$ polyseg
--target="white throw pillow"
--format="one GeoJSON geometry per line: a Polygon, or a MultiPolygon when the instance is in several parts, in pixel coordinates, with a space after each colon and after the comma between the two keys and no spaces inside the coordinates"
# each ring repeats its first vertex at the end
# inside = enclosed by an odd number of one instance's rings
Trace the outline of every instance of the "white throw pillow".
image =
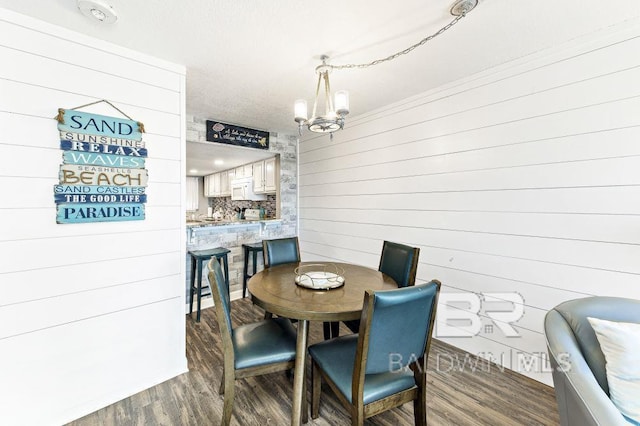
{"type": "Polygon", "coordinates": [[[623,415],[636,422],[640,422],[640,324],[635,323],[615,322],[589,317],[587,318],[594,330],[602,351],[606,360],[606,372],[611,400],[623,415]]]}

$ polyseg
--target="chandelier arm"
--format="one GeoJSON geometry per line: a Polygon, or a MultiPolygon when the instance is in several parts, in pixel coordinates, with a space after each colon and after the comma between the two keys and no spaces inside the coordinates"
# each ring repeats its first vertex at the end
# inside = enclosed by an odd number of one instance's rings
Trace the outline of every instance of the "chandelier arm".
{"type": "Polygon", "coordinates": [[[334,69],[367,68],[385,62],[390,61],[398,57],[409,53],[418,47],[423,45],[446,31],[467,15],[463,13],[454,18],[454,19],[435,33],[428,36],[411,46],[403,50],[384,58],[374,60],[368,63],[360,64],[329,65],[326,65],[334,69]]]}
{"type": "Polygon", "coordinates": [[[328,71],[324,73],[325,87],[326,107],[325,111],[328,113],[334,111],[332,98],[331,95],[330,84],[329,80],[328,71]]]}
{"type": "Polygon", "coordinates": [[[322,78],[322,74],[320,72],[318,75],[318,79],[315,97],[313,109],[311,117],[315,119],[316,115],[318,99],[319,92],[322,78]]]}

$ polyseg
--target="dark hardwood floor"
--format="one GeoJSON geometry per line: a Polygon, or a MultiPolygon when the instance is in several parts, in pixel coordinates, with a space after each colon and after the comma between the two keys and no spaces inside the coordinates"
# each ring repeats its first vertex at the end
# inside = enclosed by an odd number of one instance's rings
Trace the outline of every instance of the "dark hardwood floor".
{"type": "MultiPolygon", "coordinates": [[[[559,421],[553,389],[547,386],[507,370],[502,371],[496,366],[479,361],[475,373],[469,368],[462,370],[449,364],[449,360],[464,359],[466,353],[434,339],[430,350],[428,381],[428,420],[431,425],[558,425],[559,421]]],[[[70,423],[75,426],[96,425],[218,425],[221,420],[223,401],[218,392],[222,370],[222,358],[215,312],[212,308],[203,311],[200,324],[187,317],[187,352],[189,372],[70,423]]],[[[232,424],[243,425],[290,425],[292,382],[283,372],[237,381],[232,424]]],[[[349,415],[329,390],[323,389],[320,407],[320,418],[307,423],[313,425],[350,425],[349,415]]],[[[413,404],[406,405],[381,414],[365,421],[366,425],[396,426],[413,424],[413,404]]],[[[249,298],[232,302],[233,321],[235,325],[260,320],[264,312],[252,305],[249,298]]],[[[310,323],[310,343],[322,340],[322,323],[310,323]]],[[[341,335],[349,331],[342,325],[341,335]]]]}

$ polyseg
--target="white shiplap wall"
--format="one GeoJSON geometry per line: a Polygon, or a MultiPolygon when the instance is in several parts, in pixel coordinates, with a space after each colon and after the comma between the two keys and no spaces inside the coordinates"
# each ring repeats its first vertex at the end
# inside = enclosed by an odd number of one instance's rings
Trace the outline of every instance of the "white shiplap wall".
{"type": "MultiPolygon", "coordinates": [[[[346,261],[377,267],[383,239],[421,247],[418,283],[437,278],[443,282],[443,292],[518,292],[524,299],[524,316],[514,324],[519,337],[506,337],[499,329],[483,329],[474,337],[438,338],[551,385],[551,376],[545,367],[546,348],[543,333],[543,317],[550,308],[564,301],[591,295],[607,295],[640,298],[640,54],[640,25],[636,21],[530,56],[347,121],[347,127],[333,138],[308,136],[300,142],[300,234],[303,259],[346,261]],[[533,364],[518,366],[518,355],[533,364]]],[[[481,309],[482,324],[490,324],[486,311],[481,309]]],[[[444,321],[445,306],[440,304],[439,321],[444,321]]]]}
{"type": "MultiPolygon", "coordinates": [[[[185,68],[0,9],[0,192],[0,424],[62,424],[186,371],[184,299],[184,236],[185,68]],[[135,119],[144,123],[147,131],[143,138],[149,150],[146,216],[145,221],[57,225],[53,189],[62,159],[55,117],[58,107],[71,108],[105,98],[135,119]]],[[[103,103],[83,110],[120,117],[120,113],[103,103]]]]}

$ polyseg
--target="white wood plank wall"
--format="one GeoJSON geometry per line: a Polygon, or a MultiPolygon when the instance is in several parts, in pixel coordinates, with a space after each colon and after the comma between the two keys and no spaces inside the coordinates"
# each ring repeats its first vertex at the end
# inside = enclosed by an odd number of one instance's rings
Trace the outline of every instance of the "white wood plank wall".
{"type": "MultiPolygon", "coordinates": [[[[184,299],[184,226],[185,68],[0,9],[0,192],[0,425],[63,424],[186,371],[184,299]],[[143,135],[149,154],[146,167],[150,177],[147,189],[146,217],[144,221],[58,225],[52,187],[58,183],[58,170],[62,160],[55,116],[59,107],[71,108],[106,98],[131,117],[144,123],[148,133],[143,135]]],[[[117,111],[102,103],[84,111],[121,117],[117,111]]]]}
{"type": "MultiPolygon", "coordinates": [[[[440,305],[438,338],[546,383],[553,383],[547,367],[543,323],[545,312],[563,301],[594,295],[605,295],[640,298],[640,35],[640,27],[637,20],[519,60],[389,106],[355,119],[348,118],[346,128],[333,138],[306,135],[300,144],[300,235],[303,260],[347,261],[377,267],[383,239],[421,247],[418,283],[437,278],[443,282],[443,293],[481,294],[489,292],[518,293],[524,302],[518,307],[509,302],[480,308],[481,332],[471,337],[450,337],[441,327],[445,317],[453,319],[466,304],[440,305]],[[514,325],[519,336],[509,337],[492,325],[487,312],[493,309],[507,310],[524,306],[524,314],[514,325]]],[[[446,321],[464,332],[472,321],[446,321]]]]}

